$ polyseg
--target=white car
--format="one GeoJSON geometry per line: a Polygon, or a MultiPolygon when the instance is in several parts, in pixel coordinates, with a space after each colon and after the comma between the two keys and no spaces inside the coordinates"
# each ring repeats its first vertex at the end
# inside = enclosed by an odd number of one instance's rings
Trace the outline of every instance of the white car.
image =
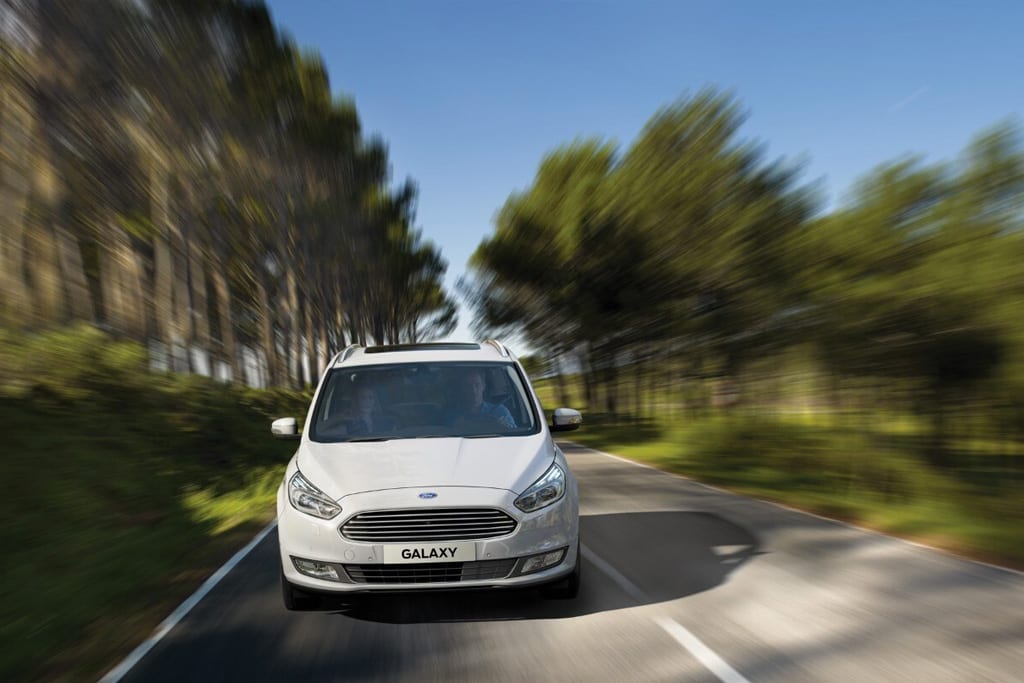
{"type": "Polygon", "coordinates": [[[579,412],[565,408],[554,411],[552,426],[547,425],[539,402],[520,364],[502,343],[490,340],[479,344],[422,344],[347,348],[331,361],[315,392],[301,435],[294,417],[273,421],[274,436],[299,439],[298,449],[288,465],[277,498],[282,591],[287,609],[310,607],[319,595],[405,590],[541,587],[548,596],[573,598],[580,584],[578,495],[576,480],[550,432],[576,429],[583,420],[579,412]]]}

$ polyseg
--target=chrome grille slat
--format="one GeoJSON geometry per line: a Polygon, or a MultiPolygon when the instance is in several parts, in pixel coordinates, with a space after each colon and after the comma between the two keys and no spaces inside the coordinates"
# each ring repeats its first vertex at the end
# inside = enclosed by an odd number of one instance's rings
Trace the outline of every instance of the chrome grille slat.
{"type": "Polygon", "coordinates": [[[354,523],[364,526],[376,526],[384,524],[407,524],[411,522],[436,522],[448,524],[456,524],[462,521],[500,521],[504,518],[500,515],[493,515],[488,517],[484,517],[479,515],[450,515],[446,517],[411,517],[407,519],[381,519],[371,520],[353,519],[354,523]]]}
{"type": "MultiPolygon", "coordinates": [[[[387,533],[392,536],[396,533],[408,533],[420,531],[430,533],[436,531],[437,527],[419,528],[411,528],[407,526],[402,528],[381,528],[359,529],[345,528],[348,533],[364,531],[382,533],[387,533]]],[[[495,528],[495,524],[475,524],[471,526],[445,526],[444,528],[453,531],[489,531],[495,528]]]]}
{"type": "Polygon", "coordinates": [[[514,568],[515,558],[508,559],[445,563],[370,565],[343,565],[352,583],[371,584],[447,583],[480,580],[493,580],[505,578],[514,568]]]}
{"type": "Polygon", "coordinates": [[[489,532],[438,534],[411,534],[403,536],[365,536],[351,535],[347,536],[350,540],[362,542],[377,543],[431,542],[485,540],[500,535],[489,532]]]}
{"type": "MultiPolygon", "coordinates": [[[[382,519],[400,519],[406,517],[418,518],[427,517],[435,517],[439,519],[450,517],[462,517],[466,513],[457,509],[450,510],[434,510],[419,512],[414,512],[392,513],[385,510],[363,514],[371,514],[382,519]]],[[[506,513],[497,510],[481,510],[470,514],[485,516],[498,517],[506,513]]]]}
{"type": "Polygon", "coordinates": [[[436,541],[475,540],[504,536],[514,531],[517,525],[516,520],[501,510],[485,508],[442,508],[418,510],[390,510],[367,512],[356,515],[341,526],[340,531],[346,539],[362,542],[386,542],[390,543],[436,541]]]}
{"type": "MultiPolygon", "coordinates": [[[[505,520],[497,519],[458,519],[458,520],[432,521],[417,520],[416,523],[443,524],[447,526],[472,526],[489,525],[495,523],[501,523],[505,520]]],[[[361,522],[349,522],[346,526],[358,528],[378,529],[391,528],[407,528],[410,523],[388,523],[380,524],[361,522]]]]}

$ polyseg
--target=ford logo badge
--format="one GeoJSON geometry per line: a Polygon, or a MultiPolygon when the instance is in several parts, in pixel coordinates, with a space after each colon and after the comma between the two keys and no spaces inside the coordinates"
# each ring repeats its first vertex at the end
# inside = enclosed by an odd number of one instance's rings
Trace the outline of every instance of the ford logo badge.
{"type": "Polygon", "coordinates": [[[424,499],[432,499],[437,497],[437,493],[431,492],[425,492],[419,494],[419,498],[424,499]]]}

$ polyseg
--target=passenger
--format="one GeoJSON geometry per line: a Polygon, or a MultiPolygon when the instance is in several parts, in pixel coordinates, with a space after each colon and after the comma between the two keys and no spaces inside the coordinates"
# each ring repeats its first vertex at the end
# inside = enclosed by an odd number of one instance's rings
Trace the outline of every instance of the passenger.
{"type": "Polygon", "coordinates": [[[492,403],[484,400],[483,396],[486,384],[482,370],[474,369],[462,376],[459,381],[457,399],[454,406],[454,410],[449,419],[453,425],[458,425],[473,421],[488,420],[496,421],[506,429],[515,429],[516,425],[511,413],[504,405],[492,403]]]}

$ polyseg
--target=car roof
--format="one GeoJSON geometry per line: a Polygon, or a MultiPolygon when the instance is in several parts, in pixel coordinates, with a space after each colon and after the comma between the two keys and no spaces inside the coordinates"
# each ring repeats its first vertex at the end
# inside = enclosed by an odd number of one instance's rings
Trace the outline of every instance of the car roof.
{"type": "Polygon", "coordinates": [[[510,362],[515,361],[515,356],[502,344],[495,340],[487,340],[483,342],[449,342],[383,345],[362,347],[354,345],[347,348],[338,355],[331,367],[349,367],[353,366],[402,363],[495,361],[510,362]]]}

